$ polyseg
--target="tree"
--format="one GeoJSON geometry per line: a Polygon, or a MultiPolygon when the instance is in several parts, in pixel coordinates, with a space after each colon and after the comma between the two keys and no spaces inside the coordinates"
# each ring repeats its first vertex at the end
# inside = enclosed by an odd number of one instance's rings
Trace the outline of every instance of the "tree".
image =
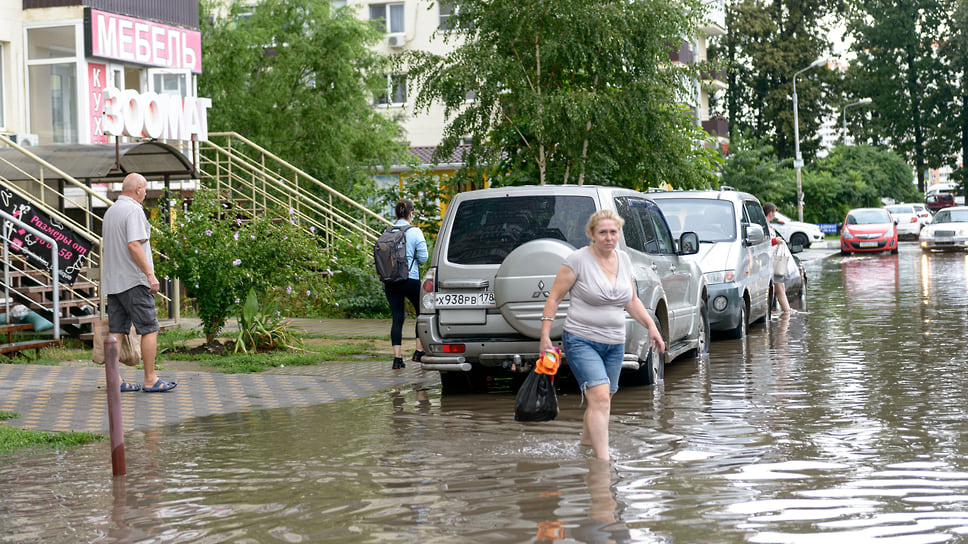
{"type": "Polygon", "coordinates": [[[869,125],[870,135],[888,141],[891,147],[914,163],[920,192],[925,190],[924,176],[926,167],[937,167],[950,162],[953,155],[954,127],[952,110],[953,94],[949,69],[939,46],[947,40],[946,33],[953,27],[951,0],[908,0],[904,2],[881,0],[854,0],[848,25],[855,38],[852,49],[858,59],[848,72],[847,86],[853,96],[873,98],[871,107],[877,114],[869,125]]]}
{"type": "Polygon", "coordinates": [[[954,15],[953,33],[946,52],[951,64],[952,72],[957,75],[959,83],[955,96],[960,100],[960,109],[956,104],[955,108],[957,123],[960,127],[960,144],[961,166],[956,173],[956,178],[960,180],[963,184],[962,194],[968,195],[968,0],[958,0],[954,15]]]}
{"type": "Polygon", "coordinates": [[[698,145],[705,136],[689,112],[679,105],[683,96],[690,96],[691,74],[669,61],[669,48],[694,32],[700,12],[697,1],[557,0],[456,0],[443,40],[455,46],[451,53],[409,52],[403,60],[417,89],[416,106],[424,109],[435,103],[443,103],[447,117],[444,140],[437,150],[439,159],[448,156],[467,136],[472,140],[464,174],[484,176],[497,183],[597,183],[642,188],[668,182],[674,186],[694,187],[713,182],[714,153],[698,145]]]}
{"type": "Polygon", "coordinates": [[[250,289],[263,293],[273,287],[312,284],[327,264],[325,255],[311,234],[291,221],[275,221],[272,217],[286,217],[285,213],[252,217],[246,215],[232,216],[215,191],[203,189],[194,193],[191,205],[181,202],[174,208],[180,210],[171,223],[160,217],[153,221],[157,234],[152,237],[153,246],[166,257],[155,264],[159,277],[177,278],[181,280],[189,297],[195,299],[207,342],[212,343],[224,325],[226,318],[241,307],[250,289]]]}
{"type": "MultiPolygon", "coordinates": [[[[850,208],[881,206],[880,198],[890,198],[902,202],[920,199],[912,181],[910,167],[900,155],[887,150],[870,146],[838,146],[826,157],[809,164],[803,171],[802,185],[805,196],[804,221],[819,223],[840,223],[850,208]]],[[[722,184],[754,194],[763,202],[775,202],[782,212],[792,216],[796,214],[796,187],[791,160],[778,161],[770,147],[761,145],[729,155],[722,177],[722,184]]]]}
{"type": "Polygon", "coordinates": [[[369,48],[382,36],[368,22],[359,20],[348,8],[332,9],[329,0],[263,0],[253,7],[250,2],[233,1],[227,16],[217,12],[220,0],[202,0],[203,72],[199,79],[199,94],[212,97],[214,105],[209,114],[209,131],[236,131],[344,192],[369,174],[366,169],[379,164],[395,164],[404,151],[397,122],[372,107],[374,94],[385,90],[389,61],[369,48]]]}
{"type": "MultiPolygon", "coordinates": [[[[818,0],[778,0],[771,2],[760,0],[740,0],[727,6],[726,52],[729,63],[730,82],[727,98],[732,140],[736,138],[737,132],[769,141],[780,158],[794,157],[793,100],[793,74],[829,54],[830,45],[826,37],[830,30],[825,18],[839,11],[839,4],[818,0]]],[[[819,127],[824,114],[831,111],[822,98],[830,92],[835,78],[821,67],[801,74],[797,79],[798,111],[801,153],[808,158],[813,157],[820,145],[819,127]]]]}

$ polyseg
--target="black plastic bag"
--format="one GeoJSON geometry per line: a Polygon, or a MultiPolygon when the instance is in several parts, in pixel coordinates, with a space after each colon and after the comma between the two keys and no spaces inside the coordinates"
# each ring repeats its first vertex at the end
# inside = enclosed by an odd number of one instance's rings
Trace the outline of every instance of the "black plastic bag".
{"type": "Polygon", "coordinates": [[[542,374],[532,371],[527,377],[517,393],[515,408],[515,421],[537,422],[554,420],[558,413],[558,404],[552,376],[547,374],[542,374]]]}

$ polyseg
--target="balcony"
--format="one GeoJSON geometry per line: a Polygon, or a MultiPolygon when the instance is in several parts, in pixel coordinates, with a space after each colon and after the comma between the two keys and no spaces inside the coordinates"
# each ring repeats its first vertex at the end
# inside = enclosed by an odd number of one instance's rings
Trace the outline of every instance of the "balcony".
{"type": "Polygon", "coordinates": [[[728,120],[722,117],[717,116],[701,122],[703,130],[715,138],[728,138],[729,134],[728,120]]]}
{"type": "Polygon", "coordinates": [[[674,62],[680,62],[684,64],[691,64],[695,59],[691,44],[688,42],[684,41],[680,44],[678,49],[673,49],[670,43],[670,59],[674,62]]]}

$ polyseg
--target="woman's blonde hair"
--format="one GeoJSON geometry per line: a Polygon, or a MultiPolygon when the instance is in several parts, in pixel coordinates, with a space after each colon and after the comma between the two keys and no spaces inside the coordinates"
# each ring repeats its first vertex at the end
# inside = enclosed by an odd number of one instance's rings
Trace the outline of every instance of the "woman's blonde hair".
{"type": "Polygon", "coordinates": [[[601,221],[606,220],[613,220],[620,230],[624,224],[624,219],[616,212],[610,209],[603,209],[598,211],[597,211],[590,216],[586,225],[586,232],[590,237],[601,221]]]}

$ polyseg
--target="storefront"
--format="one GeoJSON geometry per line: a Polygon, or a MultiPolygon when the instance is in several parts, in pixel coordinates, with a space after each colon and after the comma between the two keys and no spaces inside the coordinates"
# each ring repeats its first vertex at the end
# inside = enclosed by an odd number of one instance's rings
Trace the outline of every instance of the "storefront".
{"type": "Polygon", "coordinates": [[[198,27],[198,3],[184,0],[133,0],[122,2],[107,0],[23,0],[23,10],[4,19],[19,20],[22,31],[22,49],[6,27],[9,39],[5,41],[4,28],[0,28],[0,131],[13,135],[22,144],[38,145],[80,143],[105,143],[113,141],[105,131],[102,115],[105,87],[147,96],[159,95],[183,101],[197,96],[197,75],[201,73],[201,36],[198,27]],[[123,8],[124,14],[112,11],[123,8]]]}

